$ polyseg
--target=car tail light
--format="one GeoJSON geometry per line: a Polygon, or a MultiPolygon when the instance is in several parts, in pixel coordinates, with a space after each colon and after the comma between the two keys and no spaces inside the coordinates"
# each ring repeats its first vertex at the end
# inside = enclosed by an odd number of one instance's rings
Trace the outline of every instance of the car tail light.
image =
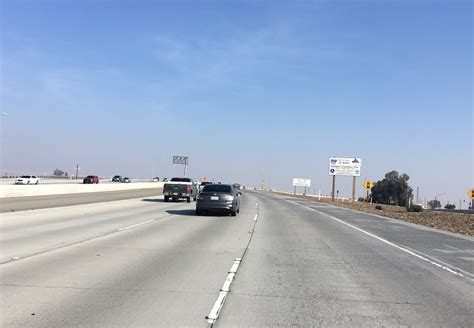
{"type": "Polygon", "coordinates": [[[186,193],[190,193],[190,186],[186,186],[186,193]]]}

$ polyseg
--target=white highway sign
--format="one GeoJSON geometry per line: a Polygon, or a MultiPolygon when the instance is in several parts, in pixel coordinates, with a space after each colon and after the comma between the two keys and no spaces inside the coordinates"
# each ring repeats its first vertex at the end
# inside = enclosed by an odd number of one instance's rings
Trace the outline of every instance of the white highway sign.
{"type": "Polygon", "coordinates": [[[293,186],[311,187],[311,180],[309,179],[293,178],[293,186]]]}
{"type": "Polygon", "coordinates": [[[361,159],[352,157],[351,158],[347,158],[331,157],[329,160],[329,175],[348,176],[361,176],[361,159]]]}

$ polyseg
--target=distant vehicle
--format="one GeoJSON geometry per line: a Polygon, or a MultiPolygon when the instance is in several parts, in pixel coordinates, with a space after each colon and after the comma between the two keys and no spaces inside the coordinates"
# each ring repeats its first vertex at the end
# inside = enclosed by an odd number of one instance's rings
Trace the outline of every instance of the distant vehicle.
{"type": "Polygon", "coordinates": [[[122,176],[116,175],[112,178],[112,182],[122,182],[122,176]]]}
{"type": "Polygon", "coordinates": [[[189,204],[192,200],[196,200],[197,194],[198,192],[195,183],[192,179],[183,177],[173,177],[170,181],[164,184],[163,189],[163,193],[165,202],[168,202],[170,198],[175,201],[179,199],[186,199],[189,204]]]}
{"type": "Polygon", "coordinates": [[[123,183],[131,183],[131,179],[128,177],[124,177],[122,180],[123,183]]]}
{"type": "Polygon", "coordinates": [[[152,182],[159,182],[159,177],[154,177],[152,180],[152,182]]]}
{"type": "Polygon", "coordinates": [[[238,183],[234,183],[233,185],[234,189],[239,190],[241,189],[241,185],[238,183]]]}
{"type": "Polygon", "coordinates": [[[199,187],[199,192],[201,192],[203,190],[204,186],[213,184],[212,182],[208,181],[204,181],[203,183],[202,181],[199,187]]]}
{"type": "Polygon", "coordinates": [[[28,175],[24,175],[16,179],[15,184],[33,184],[37,185],[39,182],[39,178],[36,176],[28,175]]]}
{"type": "Polygon", "coordinates": [[[83,179],[83,184],[98,184],[99,182],[99,177],[97,176],[91,175],[89,175],[83,179]]]}
{"type": "Polygon", "coordinates": [[[240,209],[240,198],[241,192],[234,189],[233,186],[225,184],[209,184],[211,185],[206,185],[202,191],[197,198],[196,209],[196,215],[201,215],[205,211],[225,211],[232,216],[236,216],[240,209]]]}
{"type": "Polygon", "coordinates": [[[163,177],[163,182],[167,182],[168,180],[169,179],[165,177],[164,179],[163,177]]]}

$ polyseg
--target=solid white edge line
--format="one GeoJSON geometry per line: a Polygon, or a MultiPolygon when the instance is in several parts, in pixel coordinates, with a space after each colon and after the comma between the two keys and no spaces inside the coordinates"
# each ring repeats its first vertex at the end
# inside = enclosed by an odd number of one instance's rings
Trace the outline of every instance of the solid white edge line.
{"type": "Polygon", "coordinates": [[[303,207],[307,209],[311,210],[328,217],[336,221],[346,225],[365,234],[377,239],[383,242],[400,250],[416,257],[433,265],[449,272],[455,275],[474,281],[474,279],[469,278],[464,275],[445,266],[433,261],[418,254],[405,248],[395,244],[389,241],[364,230],[344,221],[335,217],[306,206],[293,201],[287,200],[289,202],[303,207]]]}
{"type": "Polygon", "coordinates": [[[135,227],[154,221],[155,220],[150,220],[136,224],[128,226],[118,229],[118,231],[121,231],[135,227]]]}
{"type": "Polygon", "coordinates": [[[220,311],[224,303],[228,293],[230,291],[230,287],[242,259],[240,258],[236,258],[232,266],[220,291],[217,299],[209,314],[206,318],[208,323],[212,324],[217,320],[220,311]]]}

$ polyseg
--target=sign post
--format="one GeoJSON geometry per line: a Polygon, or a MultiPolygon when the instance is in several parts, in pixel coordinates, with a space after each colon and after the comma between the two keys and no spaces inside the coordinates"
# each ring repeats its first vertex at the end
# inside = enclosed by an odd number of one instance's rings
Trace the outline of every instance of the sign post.
{"type": "Polygon", "coordinates": [[[335,189],[335,175],[344,176],[353,176],[352,197],[352,202],[354,202],[356,191],[356,177],[360,176],[361,172],[361,159],[352,157],[350,158],[331,157],[329,160],[329,175],[333,175],[332,192],[332,200],[334,203],[335,189]]]}
{"type": "Polygon", "coordinates": [[[331,194],[332,198],[332,202],[336,201],[335,200],[335,187],[336,175],[333,175],[332,182],[332,192],[331,194]]]}
{"type": "Polygon", "coordinates": [[[306,195],[307,187],[310,187],[311,185],[311,180],[309,179],[293,178],[294,194],[296,194],[296,188],[297,186],[301,186],[305,188],[304,191],[304,195],[306,195]]]}
{"type": "Polygon", "coordinates": [[[355,182],[356,178],[354,175],[352,178],[352,202],[354,202],[355,196],[355,182]]]}
{"type": "Polygon", "coordinates": [[[369,191],[373,188],[374,184],[369,180],[365,180],[363,184],[363,188],[367,190],[366,200],[367,199],[368,201],[369,197],[369,191]]]}
{"type": "Polygon", "coordinates": [[[187,167],[189,163],[189,157],[185,156],[173,156],[173,164],[180,164],[184,165],[184,177],[186,177],[187,171],[187,167]]]}
{"type": "Polygon", "coordinates": [[[471,188],[467,193],[470,198],[471,198],[470,207],[471,211],[474,207],[474,188],[471,188]]]}

